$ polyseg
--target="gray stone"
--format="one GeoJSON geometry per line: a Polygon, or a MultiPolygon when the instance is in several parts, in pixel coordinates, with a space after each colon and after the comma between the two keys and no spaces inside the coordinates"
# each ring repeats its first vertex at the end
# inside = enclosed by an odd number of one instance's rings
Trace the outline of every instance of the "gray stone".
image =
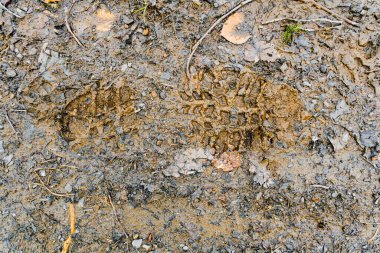
{"type": "Polygon", "coordinates": [[[5,166],[6,164],[6,166],[11,164],[13,158],[13,154],[11,154],[9,155],[4,157],[3,160],[5,166]]]}
{"type": "Polygon", "coordinates": [[[362,12],[363,8],[363,3],[359,2],[360,3],[355,3],[351,5],[350,10],[353,13],[358,13],[362,12]]]}
{"type": "Polygon", "coordinates": [[[164,98],[165,100],[167,96],[165,91],[163,90],[159,93],[159,97],[164,100],[164,98]]]}
{"type": "Polygon", "coordinates": [[[132,243],[133,248],[138,249],[141,247],[143,240],[141,239],[136,239],[138,240],[133,240],[132,243]]]}
{"type": "Polygon", "coordinates": [[[374,130],[368,130],[370,131],[365,131],[360,133],[360,140],[362,144],[363,145],[367,147],[374,147],[379,143],[379,139],[378,136],[379,132],[374,130]]]}
{"type": "Polygon", "coordinates": [[[309,48],[310,46],[310,41],[303,35],[301,35],[295,39],[295,43],[300,46],[302,47],[309,48]]]}
{"type": "Polygon", "coordinates": [[[7,68],[6,75],[9,77],[15,77],[17,75],[16,71],[10,68],[8,70],[7,68]]]}
{"type": "Polygon", "coordinates": [[[332,113],[330,115],[334,120],[338,119],[341,116],[345,114],[349,113],[350,109],[345,100],[340,100],[336,106],[336,110],[332,113]]]}
{"type": "Polygon", "coordinates": [[[3,142],[4,141],[0,140],[0,154],[4,153],[5,151],[3,147],[3,142]]]}
{"type": "Polygon", "coordinates": [[[161,80],[167,81],[171,79],[171,74],[169,72],[165,72],[161,74],[161,80]]]}
{"type": "Polygon", "coordinates": [[[69,182],[65,187],[64,189],[69,193],[71,193],[73,189],[71,184],[69,182]]]}

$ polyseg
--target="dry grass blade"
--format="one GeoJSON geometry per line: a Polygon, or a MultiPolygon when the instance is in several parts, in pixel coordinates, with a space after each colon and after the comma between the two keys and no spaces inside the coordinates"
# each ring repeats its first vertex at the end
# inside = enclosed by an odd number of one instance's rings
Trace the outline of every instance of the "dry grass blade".
{"type": "Polygon", "coordinates": [[[359,24],[346,18],[335,12],[329,9],[321,4],[318,3],[313,0],[297,0],[304,3],[308,3],[313,5],[319,9],[321,9],[335,17],[336,17],[351,25],[358,27],[360,26],[359,24]]]}
{"type": "MultiPolygon", "coordinates": [[[[117,222],[122,230],[123,233],[127,240],[129,237],[119,217],[117,213],[116,209],[114,205],[111,197],[109,193],[108,192],[107,196],[111,206],[113,210],[113,213],[117,222]]],[[[129,251],[128,244],[127,245],[127,251],[129,251]]]]}
{"type": "Polygon", "coordinates": [[[41,186],[51,194],[58,197],[64,197],[68,198],[74,195],[75,194],[70,194],[56,193],[52,191],[49,187],[45,185],[41,178],[35,170],[35,172],[36,174],[40,182],[41,183],[35,183],[35,185],[37,185],[41,186]]]}
{"type": "Polygon", "coordinates": [[[74,204],[70,203],[69,204],[69,211],[70,229],[70,234],[66,240],[65,239],[64,244],[61,253],[68,253],[70,249],[70,247],[72,243],[72,236],[75,232],[75,211],[74,204]]]}
{"type": "Polygon", "coordinates": [[[22,17],[15,13],[10,10],[6,7],[0,2],[0,8],[4,10],[14,16],[18,18],[22,18],[22,17]]]}
{"type": "Polygon", "coordinates": [[[277,22],[286,21],[290,21],[302,23],[306,23],[308,22],[315,23],[320,26],[319,22],[322,23],[330,23],[333,25],[341,25],[342,23],[342,21],[332,20],[323,18],[311,19],[304,19],[288,18],[284,17],[286,18],[279,18],[262,22],[262,25],[265,25],[277,22]]]}
{"type": "Polygon", "coordinates": [[[18,133],[15,128],[11,120],[10,119],[8,112],[4,109],[4,116],[6,119],[12,130],[15,134],[19,134],[18,133]]]}
{"type": "Polygon", "coordinates": [[[70,25],[68,21],[68,20],[70,16],[71,11],[75,3],[75,1],[73,1],[73,2],[69,9],[66,9],[65,24],[69,32],[75,40],[80,46],[84,47],[83,43],[79,40],[72,30],[70,25]]]}
{"type": "Polygon", "coordinates": [[[374,235],[368,240],[368,243],[371,243],[376,239],[379,232],[380,228],[377,228],[374,235]]]}

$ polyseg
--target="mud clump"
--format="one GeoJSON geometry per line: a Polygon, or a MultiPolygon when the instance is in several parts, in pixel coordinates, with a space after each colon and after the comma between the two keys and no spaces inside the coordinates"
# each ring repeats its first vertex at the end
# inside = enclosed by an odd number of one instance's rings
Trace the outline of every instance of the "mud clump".
{"type": "Polygon", "coordinates": [[[227,150],[266,150],[274,146],[287,148],[295,143],[295,126],[301,119],[302,106],[296,90],[287,85],[276,85],[251,72],[239,73],[232,71],[217,71],[206,73],[201,73],[189,91],[180,94],[184,102],[180,112],[192,116],[190,123],[191,139],[196,142],[200,142],[216,149],[217,152],[223,152],[227,150]]]}

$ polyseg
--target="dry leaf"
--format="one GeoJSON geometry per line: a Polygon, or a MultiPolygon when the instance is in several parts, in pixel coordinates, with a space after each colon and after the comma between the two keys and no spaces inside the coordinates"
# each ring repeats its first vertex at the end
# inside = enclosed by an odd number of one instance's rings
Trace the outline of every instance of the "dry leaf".
{"type": "Polygon", "coordinates": [[[104,9],[99,9],[96,14],[97,20],[97,22],[96,29],[101,32],[106,32],[110,30],[112,26],[112,24],[115,19],[115,15],[108,10],[104,9]]]}
{"type": "Polygon", "coordinates": [[[236,151],[232,151],[234,152],[227,152],[223,153],[220,157],[212,162],[214,167],[221,169],[226,172],[232,171],[235,169],[239,168],[241,165],[241,159],[240,154],[236,151]]]}
{"type": "Polygon", "coordinates": [[[45,0],[43,1],[48,4],[51,3],[55,3],[63,1],[61,0],[45,0]]]}
{"type": "Polygon", "coordinates": [[[236,44],[242,44],[246,42],[251,36],[247,33],[242,32],[237,30],[238,25],[239,25],[244,22],[244,14],[242,13],[235,13],[228,18],[224,24],[221,33],[221,35],[230,42],[236,44]]]}

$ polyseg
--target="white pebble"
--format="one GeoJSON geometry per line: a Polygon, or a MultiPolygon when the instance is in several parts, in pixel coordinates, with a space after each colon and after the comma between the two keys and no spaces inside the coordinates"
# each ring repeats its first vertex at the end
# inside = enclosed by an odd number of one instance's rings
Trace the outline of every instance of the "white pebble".
{"type": "Polygon", "coordinates": [[[132,242],[132,246],[136,249],[140,248],[142,244],[143,240],[141,239],[136,239],[138,240],[133,240],[132,242]]]}

